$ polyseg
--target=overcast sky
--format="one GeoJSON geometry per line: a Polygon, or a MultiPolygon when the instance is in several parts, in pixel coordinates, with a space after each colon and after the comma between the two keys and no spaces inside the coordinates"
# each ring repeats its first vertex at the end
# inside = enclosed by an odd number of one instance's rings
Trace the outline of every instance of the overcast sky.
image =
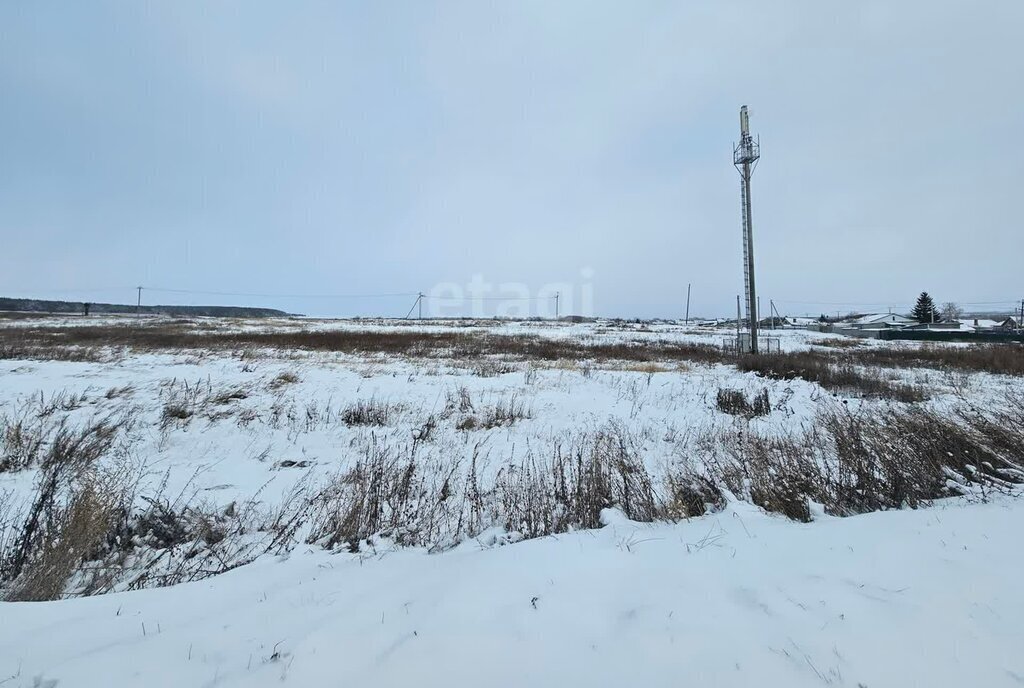
{"type": "Polygon", "coordinates": [[[1007,302],[1024,297],[1024,235],[1020,213],[1024,1],[1016,0],[605,2],[5,2],[0,10],[0,295],[133,302],[136,287],[305,297],[143,293],[147,302],[263,304],[305,313],[405,315],[414,298],[327,299],[320,295],[429,292],[480,282],[494,285],[488,296],[542,296],[561,283],[564,313],[590,307],[600,315],[679,317],[691,281],[694,314],[729,314],[742,287],[739,178],[730,161],[740,105],[749,104],[763,153],[753,184],[754,236],[760,294],[792,314],[906,305],[925,289],[939,302],[1007,302]]]}

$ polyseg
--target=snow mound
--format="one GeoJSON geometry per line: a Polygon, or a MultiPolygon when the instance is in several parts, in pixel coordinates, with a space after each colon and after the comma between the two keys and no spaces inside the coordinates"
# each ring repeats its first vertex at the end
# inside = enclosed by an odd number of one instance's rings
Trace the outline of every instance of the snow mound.
{"type": "MultiPolygon", "coordinates": [[[[298,550],[286,559],[267,557],[223,575],[194,584],[54,602],[0,604],[0,681],[5,686],[329,686],[680,686],[1018,686],[1023,678],[1024,590],[1018,579],[1024,560],[1018,537],[1024,522],[1024,502],[1008,499],[988,504],[949,502],[932,509],[896,511],[798,524],[749,509],[734,508],[674,525],[646,525],[627,535],[621,527],[634,525],[617,510],[606,509],[600,519],[613,528],[564,534],[501,547],[459,547],[437,555],[418,550],[378,551],[376,555],[330,554],[318,549],[298,550]]],[[[480,544],[501,545],[505,536],[494,530],[480,544]]]]}

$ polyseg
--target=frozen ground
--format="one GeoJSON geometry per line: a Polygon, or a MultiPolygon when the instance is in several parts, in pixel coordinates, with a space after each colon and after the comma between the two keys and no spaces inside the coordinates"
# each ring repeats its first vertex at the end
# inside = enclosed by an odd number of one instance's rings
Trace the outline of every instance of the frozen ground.
{"type": "Polygon", "coordinates": [[[207,581],[168,588],[49,603],[8,603],[0,607],[0,678],[15,686],[430,686],[989,686],[1017,686],[1024,682],[1020,532],[1024,510],[1017,500],[981,505],[950,503],[926,510],[889,512],[798,525],[739,502],[719,513],[676,525],[641,525],[612,518],[609,527],[491,549],[471,542],[444,554],[386,550],[363,556],[307,550],[282,559],[268,558],[207,581]]]}
{"type": "MultiPolygon", "coordinates": [[[[946,499],[940,507],[831,518],[800,525],[730,497],[726,509],[674,525],[635,524],[608,510],[609,527],[496,546],[518,538],[496,527],[475,538],[456,530],[440,554],[379,539],[356,555],[303,544],[286,556],[263,555],[253,563],[195,583],[44,603],[0,603],[0,686],[263,685],[688,685],[1021,685],[1024,673],[1016,651],[1022,644],[1019,534],[1024,508],[1009,496],[984,505],[946,499]]],[[[606,432],[625,442],[657,483],[682,464],[701,463],[700,437],[791,434],[813,430],[820,409],[883,406],[882,402],[831,392],[804,380],[768,380],[725,364],[559,361],[507,362],[290,351],[238,351],[118,352],[100,361],[0,360],[0,417],[41,428],[79,427],[102,418],[132,416],[115,459],[137,469],[139,506],[159,495],[218,513],[249,502],[272,512],[300,487],[334,480],[381,447],[431,466],[473,467],[486,483],[533,456],[542,462],[606,432]],[[768,393],[772,412],[752,419],[722,413],[715,401],[721,388],[768,393]],[[385,414],[370,423],[345,421],[346,413],[363,404],[385,414]]],[[[290,321],[197,321],[200,328],[219,330],[481,331],[603,342],[673,341],[717,344],[729,333],[669,324],[290,321]]],[[[927,408],[942,409],[965,400],[986,408],[1020,378],[911,369],[885,373],[931,390],[927,408]]],[[[0,504],[28,505],[41,473],[33,467],[0,473],[0,504]]],[[[817,348],[828,337],[802,331],[778,332],[785,352],[817,348]]],[[[74,319],[74,325],[124,323],[125,319],[74,319]]],[[[67,323],[15,320],[0,327],[67,323]]]]}
{"type": "MultiPolygon", "coordinates": [[[[313,473],[333,473],[351,461],[351,448],[372,435],[408,443],[430,417],[442,415],[449,400],[465,391],[476,414],[490,407],[519,404],[527,416],[512,424],[464,433],[442,423],[426,452],[471,455],[474,449],[496,468],[530,443],[548,445],[573,434],[591,433],[611,424],[626,425],[643,444],[643,458],[653,469],[672,459],[679,442],[695,432],[747,427],[764,432],[809,428],[821,403],[844,402],[853,408],[864,402],[854,395],[836,395],[804,380],[769,380],[723,365],[561,362],[529,364],[482,363],[447,359],[410,360],[386,355],[354,356],[321,352],[264,352],[254,355],[190,351],[120,355],[107,362],[0,361],[0,414],[14,415],[63,397],[82,398],[66,415],[79,422],[130,408],[141,417],[134,447],[151,475],[161,477],[170,469],[169,492],[176,493],[187,485],[222,505],[251,496],[271,479],[270,491],[286,491],[304,471],[277,469],[282,461],[308,464],[313,473]],[[767,416],[743,422],[715,408],[716,392],[722,387],[750,392],[767,389],[775,411],[767,416]],[[378,427],[348,427],[336,418],[348,405],[367,400],[390,408],[388,422],[378,427]],[[190,401],[197,407],[191,420],[161,425],[162,414],[168,403],[190,401]],[[207,403],[236,391],[241,398],[207,403]]],[[[617,323],[560,324],[528,322],[455,321],[418,325],[413,321],[204,320],[200,324],[221,331],[252,329],[287,331],[303,328],[367,331],[480,331],[593,341],[671,341],[718,344],[729,332],[681,325],[617,323]]],[[[1017,380],[981,374],[966,380],[930,370],[890,372],[894,377],[926,385],[935,392],[932,404],[941,405],[966,389],[984,404],[1017,380]]],[[[777,331],[784,351],[800,351],[837,337],[799,330],[777,331]]],[[[123,324],[131,319],[106,317],[93,319],[15,320],[10,325],[66,323],[123,324]]],[[[32,480],[31,472],[14,475],[0,473],[0,488],[32,480]]]]}

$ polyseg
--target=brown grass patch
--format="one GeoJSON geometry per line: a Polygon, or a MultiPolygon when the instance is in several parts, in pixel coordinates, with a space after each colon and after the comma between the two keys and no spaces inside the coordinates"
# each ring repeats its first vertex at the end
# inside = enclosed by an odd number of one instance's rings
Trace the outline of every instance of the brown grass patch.
{"type": "Polygon", "coordinates": [[[737,363],[737,369],[754,373],[771,379],[786,380],[798,378],[818,384],[829,391],[853,393],[865,396],[907,402],[921,401],[927,398],[923,388],[884,379],[879,370],[859,369],[845,359],[833,355],[810,352],[797,352],[756,356],[742,356],[737,363]]]}
{"type": "Polygon", "coordinates": [[[122,347],[134,350],[208,350],[239,351],[249,349],[324,351],[361,355],[384,354],[418,358],[454,359],[473,363],[485,360],[592,361],[633,361],[637,362],[682,361],[713,363],[725,360],[721,351],[709,345],[651,341],[632,341],[590,344],[575,340],[545,338],[537,335],[496,335],[483,332],[357,331],[197,332],[194,328],[166,323],[126,326],[87,326],[71,328],[44,327],[32,328],[0,328],[0,355],[8,346],[33,347],[33,351],[52,349],[54,358],[69,347],[122,347]]]}

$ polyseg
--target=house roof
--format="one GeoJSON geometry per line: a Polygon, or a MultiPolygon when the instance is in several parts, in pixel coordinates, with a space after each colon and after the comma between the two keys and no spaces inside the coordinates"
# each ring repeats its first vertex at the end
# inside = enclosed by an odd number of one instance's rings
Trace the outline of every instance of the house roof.
{"type": "Polygon", "coordinates": [[[959,321],[962,327],[969,328],[993,328],[1001,326],[1006,320],[1000,321],[989,319],[983,319],[961,318],[959,321]]]}
{"type": "Polygon", "coordinates": [[[848,322],[853,325],[897,324],[905,324],[913,321],[909,318],[898,314],[888,313],[882,313],[878,314],[867,314],[848,322]]]}

